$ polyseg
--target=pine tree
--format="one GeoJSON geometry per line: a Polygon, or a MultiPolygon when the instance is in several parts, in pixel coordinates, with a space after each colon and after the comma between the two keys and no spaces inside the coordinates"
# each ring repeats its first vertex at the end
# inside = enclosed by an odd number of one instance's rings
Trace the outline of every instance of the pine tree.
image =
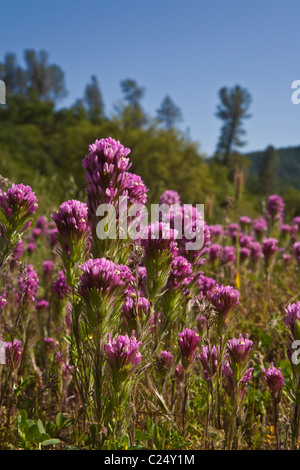
{"type": "Polygon", "coordinates": [[[161,106],[157,111],[157,116],[160,122],[164,123],[164,124],[167,130],[169,130],[175,126],[178,122],[182,121],[182,113],[179,107],[177,107],[173,101],[170,97],[171,96],[166,96],[162,102],[161,106]]]}
{"type": "Polygon", "coordinates": [[[250,93],[238,85],[234,86],[236,87],[230,88],[224,87],[219,90],[219,97],[221,102],[217,107],[217,111],[216,116],[225,122],[221,129],[221,133],[217,147],[217,155],[225,165],[228,165],[232,151],[238,147],[245,145],[245,142],[240,139],[246,133],[242,126],[243,120],[250,117],[248,113],[248,109],[252,100],[250,93]]]}
{"type": "Polygon", "coordinates": [[[27,87],[31,96],[34,96],[38,99],[46,101],[52,101],[54,102],[64,97],[66,94],[64,79],[64,74],[61,68],[55,64],[51,65],[48,64],[48,54],[46,51],[42,50],[37,53],[35,50],[25,50],[26,73],[27,83],[27,87]]]}
{"type": "Polygon", "coordinates": [[[88,115],[92,122],[99,122],[104,115],[104,105],[101,92],[99,86],[97,78],[94,74],[91,78],[91,83],[86,86],[85,91],[85,95],[84,100],[87,106],[88,115]]]}
{"type": "Polygon", "coordinates": [[[135,80],[131,79],[127,79],[122,81],[121,82],[121,87],[124,97],[124,99],[127,104],[122,104],[116,108],[123,122],[124,127],[140,128],[147,123],[147,119],[140,102],[143,97],[145,93],[144,87],[140,87],[135,80]]]}
{"type": "Polygon", "coordinates": [[[8,95],[22,95],[31,99],[36,99],[42,101],[55,102],[66,95],[66,91],[64,77],[64,73],[58,65],[48,63],[48,53],[42,50],[39,52],[32,50],[25,50],[24,55],[26,65],[24,69],[18,65],[16,55],[12,53],[6,53],[3,63],[0,63],[0,69],[1,79],[5,82],[8,95]]]}

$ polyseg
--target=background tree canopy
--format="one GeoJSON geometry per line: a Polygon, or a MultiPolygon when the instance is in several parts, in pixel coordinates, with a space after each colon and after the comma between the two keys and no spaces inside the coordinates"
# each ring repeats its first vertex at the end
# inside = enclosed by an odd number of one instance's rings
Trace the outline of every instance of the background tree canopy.
{"type": "Polygon", "coordinates": [[[181,110],[168,94],[158,106],[156,116],[151,116],[142,108],[142,100],[147,90],[130,77],[120,81],[121,98],[115,108],[112,117],[108,118],[105,113],[105,105],[97,76],[92,75],[85,89],[83,97],[79,97],[72,106],[59,108],[58,104],[67,93],[64,74],[60,66],[49,63],[48,54],[44,51],[25,50],[24,55],[24,68],[19,65],[15,54],[7,53],[0,65],[0,77],[7,85],[7,105],[0,106],[0,174],[12,181],[30,184],[46,205],[56,205],[67,198],[85,198],[85,184],[81,163],[88,150],[88,145],[97,139],[110,136],[120,141],[131,150],[132,171],[140,175],[149,189],[148,202],[158,202],[162,192],[167,189],[173,189],[179,192],[183,203],[191,204],[204,203],[214,212],[214,217],[220,217],[227,197],[235,194],[233,173],[240,171],[245,175],[244,196],[240,202],[247,212],[254,215],[268,194],[275,190],[284,196],[291,215],[300,210],[300,171],[299,162],[300,148],[275,150],[272,146],[255,154],[243,155],[238,152],[243,143],[242,137],[245,133],[243,120],[250,117],[248,112],[252,97],[248,91],[238,85],[232,89],[224,87],[219,92],[220,103],[217,109],[217,116],[223,121],[216,154],[210,158],[204,157],[197,143],[192,141],[175,126],[184,119],[181,110]]]}

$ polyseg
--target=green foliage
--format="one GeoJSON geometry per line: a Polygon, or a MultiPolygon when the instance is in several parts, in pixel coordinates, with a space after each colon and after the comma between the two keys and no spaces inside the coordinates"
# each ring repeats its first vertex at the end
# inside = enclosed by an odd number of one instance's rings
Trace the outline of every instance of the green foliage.
{"type": "Polygon", "coordinates": [[[182,114],[180,108],[178,108],[169,96],[166,96],[162,102],[161,106],[157,111],[157,116],[159,120],[163,123],[168,130],[175,126],[175,124],[176,124],[182,120],[182,114]]]}
{"type": "MultiPolygon", "coordinates": [[[[22,410],[17,419],[17,435],[19,443],[19,447],[23,448],[25,450],[35,450],[44,446],[54,446],[61,443],[60,439],[52,437],[48,432],[51,430],[53,434],[53,431],[59,427],[55,425],[53,430],[51,423],[46,423],[45,427],[40,419],[35,420],[29,419],[25,410],[22,410]],[[46,428],[48,431],[47,433],[46,428]]],[[[60,424],[64,424],[60,417],[56,420],[60,424]]]]}
{"type": "Polygon", "coordinates": [[[260,175],[262,192],[267,196],[272,195],[270,194],[275,194],[278,188],[278,182],[279,160],[279,156],[273,146],[269,146],[266,150],[264,155],[264,159],[261,173],[260,175]]]}
{"type": "Polygon", "coordinates": [[[32,184],[33,178],[38,181],[44,178],[44,194],[52,199],[53,195],[60,194],[60,200],[65,199],[66,183],[73,180],[73,196],[78,198],[80,194],[84,194],[85,183],[81,162],[88,150],[88,144],[100,138],[112,135],[132,150],[132,171],[141,176],[147,186],[151,189],[148,194],[150,202],[159,202],[159,197],[164,190],[172,188],[181,194],[182,201],[189,204],[204,203],[207,193],[215,192],[223,199],[224,195],[218,183],[219,175],[202,157],[195,143],[186,141],[183,135],[176,129],[164,130],[159,128],[157,124],[151,124],[146,129],[136,125],[132,122],[140,119],[141,108],[126,106],[120,110],[121,115],[115,116],[111,120],[103,119],[96,123],[88,119],[84,113],[76,115],[72,109],[55,111],[52,105],[38,101],[31,103],[21,96],[14,96],[9,101],[8,108],[0,108],[0,174],[16,183],[32,184]]]}
{"type": "Polygon", "coordinates": [[[177,129],[176,125],[182,118],[181,111],[168,95],[163,99],[156,118],[146,115],[141,103],[146,90],[133,79],[128,78],[120,82],[123,99],[116,105],[114,114],[109,118],[104,116],[104,104],[97,77],[92,74],[90,83],[86,85],[83,98],[78,98],[71,107],[58,109],[54,104],[66,93],[62,69],[56,65],[49,65],[47,52],[41,51],[25,50],[25,68],[19,67],[15,53],[7,53],[0,65],[1,78],[6,82],[8,90],[7,106],[0,106],[0,174],[16,183],[32,184],[34,180],[40,187],[42,201],[54,203],[61,202],[65,195],[75,198],[84,197],[85,182],[81,162],[88,150],[88,144],[98,139],[112,135],[132,149],[132,171],[140,175],[149,189],[148,198],[150,203],[157,203],[162,192],[167,189],[173,189],[179,192],[183,203],[193,204],[202,203],[206,204],[208,195],[214,201],[212,210],[217,221],[222,217],[221,210],[227,196],[234,196],[233,174],[237,167],[246,170],[246,196],[241,204],[247,202],[246,212],[255,214],[260,208],[260,201],[275,189],[285,197],[288,211],[293,215],[300,210],[300,190],[299,147],[275,150],[271,146],[264,152],[251,153],[244,156],[234,151],[243,144],[241,137],[244,133],[242,125],[244,119],[249,117],[248,110],[251,100],[249,92],[237,85],[231,89],[224,87],[219,91],[220,101],[216,115],[224,122],[216,154],[212,159],[205,159],[198,146],[177,129]],[[275,184],[278,164],[280,180],[275,184]],[[271,149],[271,162],[266,161],[271,149]]]}
{"type": "MultiPolygon", "coordinates": [[[[199,312],[207,314],[207,331],[201,335],[201,345],[209,344],[209,339],[215,339],[213,325],[218,324],[208,306],[201,302],[189,303],[194,294],[182,297],[182,292],[164,290],[170,270],[169,253],[164,251],[160,259],[144,260],[148,273],[146,288],[151,314],[148,318],[136,315],[134,328],[120,323],[123,298],[116,290],[113,303],[94,290],[83,307],[83,299],[76,299],[73,290],[72,331],[63,319],[67,299],[57,300],[47,280],[43,285],[41,298],[50,299],[48,321],[33,308],[31,314],[34,320],[25,332],[19,324],[27,354],[19,370],[3,367],[4,384],[0,396],[3,418],[0,428],[1,445],[30,450],[48,448],[84,449],[97,448],[115,450],[210,448],[266,448],[274,445],[266,440],[271,432],[271,414],[272,400],[261,371],[262,361],[280,366],[285,378],[286,388],[282,402],[285,424],[293,403],[298,407],[300,402],[299,385],[294,383],[293,370],[290,362],[286,360],[285,342],[284,307],[297,296],[296,262],[284,269],[280,251],[270,277],[264,277],[263,260],[259,269],[250,265],[205,264],[200,269],[220,283],[237,285],[242,299],[238,315],[234,316],[236,331],[248,331],[255,343],[256,351],[249,364],[253,367],[253,377],[239,405],[240,383],[231,395],[223,390],[222,373],[207,380],[197,359],[192,370],[188,367],[181,382],[176,376],[174,369],[180,358],[176,334],[185,326],[194,327],[199,312]],[[135,378],[126,379],[131,367],[114,370],[105,365],[98,348],[111,331],[113,336],[119,332],[131,333],[133,329],[142,340],[142,357],[146,361],[135,378]],[[43,339],[49,335],[60,338],[60,352],[66,356],[62,366],[51,351],[43,352],[43,339]],[[155,354],[160,347],[173,351],[175,360],[170,369],[161,369],[155,354]],[[77,374],[69,375],[72,366],[77,374]]],[[[144,90],[132,79],[121,82],[124,99],[111,119],[104,116],[102,97],[95,76],[87,87],[84,99],[78,99],[72,107],[56,110],[51,92],[34,84],[34,77],[29,88],[25,72],[17,67],[15,57],[11,55],[5,58],[5,70],[11,74],[11,83],[16,79],[15,94],[10,93],[7,107],[0,107],[0,174],[16,183],[30,184],[38,197],[40,214],[50,221],[50,215],[63,201],[74,198],[83,201],[86,196],[82,159],[93,141],[111,135],[131,149],[132,171],[140,175],[149,189],[149,203],[158,202],[163,190],[170,189],[178,191],[183,203],[193,204],[211,202],[214,212],[207,220],[212,224],[221,221],[225,226],[245,214],[254,217],[261,212],[266,193],[259,180],[261,168],[256,160],[232,151],[233,146],[240,146],[241,127],[237,126],[227,146],[231,158],[227,165],[220,164],[217,158],[207,160],[202,156],[197,144],[186,138],[175,126],[179,113],[168,101],[161,115],[166,128],[161,128],[158,121],[146,115],[141,105],[144,90]],[[243,175],[248,170],[248,184],[244,187],[243,175]],[[250,160],[259,167],[248,169],[250,160]],[[240,177],[240,188],[237,183],[236,174],[240,177]]],[[[55,262],[55,271],[62,267],[54,252],[49,252],[48,239],[36,239],[37,250],[32,254],[24,251],[24,257],[39,269],[42,281],[42,260],[51,257],[55,262]]],[[[16,315],[13,285],[17,279],[16,265],[11,263],[11,275],[2,276],[11,297],[3,317],[9,333],[5,339],[12,339],[11,321],[16,315]]],[[[289,218],[300,213],[300,192],[294,187],[281,185],[289,218]]],[[[47,71],[47,57],[29,52],[27,56],[28,68],[36,74],[47,71]]],[[[69,284],[76,284],[78,257],[63,259],[69,284]]],[[[230,124],[230,97],[224,92],[221,98],[226,109],[219,109],[219,116],[230,124]]],[[[247,96],[239,93],[234,104],[239,106],[238,118],[246,117],[247,96]]],[[[112,251],[117,246],[114,242],[109,255],[113,260],[121,254],[127,260],[127,250],[112,251]]],[[[286,167],[288,176],[292,173],[290,162],[299,155],[295,148],[286,167]]],[[[53,67],[51,73],[57,76],[59,85],[60,69],[53,67]]],[[[238,365],[233,372],[240,379],[242,369],[238,365]]],[[[226,342],[222,340],[219,347],[223,356],[226,342]]],[[[291,443],[282,435],[285,448],[291,443]]],[[[226,237],[221,241],[226,245],[232,242],[226,237]]],[[[279,162],[283,166],[282,155],[278,150],[279,162]]],[[[138,296],[134,295],[136,303],[138,310],[138,296]]],[[[229,136],[227,127],[223,136],[229,136]]]]}
{"type": "Polygon", "coordinates": [[[88,111],[88,115],[92,122],[96,123],[100,121],[104,114],[104,105],[101,92],[98,83],[97,77],[93,75],[91,78],[91,83],[86,86],[85,93],[85,101],[87,105],[88,111]]]}
{"type": "Polygon", "coordinates": [[[300,147],[291,147],[275,149],[270,145],[265,151],[252,152],[245,155],[250,163],[246,185],[248,190],[252,193],[260,194],[262,199],[266,199],[267,195],[276,193],[282,195],[285,201],[286,208],[286,212],[291,218],[300,212],[300,147]]]}

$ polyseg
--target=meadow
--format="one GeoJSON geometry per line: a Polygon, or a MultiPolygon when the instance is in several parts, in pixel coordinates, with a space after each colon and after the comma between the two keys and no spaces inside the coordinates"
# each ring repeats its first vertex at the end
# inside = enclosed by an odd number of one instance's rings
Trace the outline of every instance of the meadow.
{"type": "MultiPolygon", "coordinates": [[[[185,203],[172,187],[160,194],[160,204],[177,205],[170,219],[147,225],[147,237],[98,238],[96,209],[102,204],[111,204],[119,215],[119,197],[125,197],[129,208],[138,204],[142,213],[151,192],[140,176],[131,172],[131,151],[109,136],[89,144],[87,155],[82,157],[82,171],[86,186],[86,200],[64,199],[55,210],[42,213],[33,187],[0,178],[0,334],[1,340],[0,449],[171,450],[299,449],[300,369],[297,350],[300,337],[300,214],[289,218],[283,198],[278,193],[268,197],[265,208],[256,219],[241,212],[238,180],[234,197],[228,199],[223,209],[221,224],[200,218],[195,207],[189,208],[190,236],[179,237],[175,228],[184,223],[185,203]],[[199,218],[203,244],[196,250],[187,250],[187,242],[197,235],[199,218]]],[[[134,221],[129,211],[128,224],[134,221]]]]}

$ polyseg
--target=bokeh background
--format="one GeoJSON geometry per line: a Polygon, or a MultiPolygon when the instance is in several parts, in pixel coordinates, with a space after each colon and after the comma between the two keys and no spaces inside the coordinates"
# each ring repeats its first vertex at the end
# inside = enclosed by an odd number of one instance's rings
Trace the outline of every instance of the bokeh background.
{"type": "Polygon", "coordinates": [[[54,207],[68,197],[84,198],[84,181],[81,162],[88,150],[88,145],[96,139],[111,136],[131,148],[132,170],[141,176],[150,189],[148,196],[150,202],[156,202],[163,191],[170,188],[178,191],[184,203],[204,203],[208,209],[208,216],[218,220],[227,197],[234,196],[236,175],[242,175],[243,183],[242,209],[253,215],[260,211],[268,195],[278,193],[284,197],[288,213],[293,217],[300,210],[300,156],[299,133],[300,106],[292,103],[292,82],[300,78],[299,62],[297,56],[300,5],[298,1],[268,0],[241,1],[169,0],[145,2],[134,0],[25,0],[11,0],[1,4],[0,27],[0,77],[7,85],[7,104],[0,106],[0,174],[12,181],[31,184],[44,205],[54,207]]]}

